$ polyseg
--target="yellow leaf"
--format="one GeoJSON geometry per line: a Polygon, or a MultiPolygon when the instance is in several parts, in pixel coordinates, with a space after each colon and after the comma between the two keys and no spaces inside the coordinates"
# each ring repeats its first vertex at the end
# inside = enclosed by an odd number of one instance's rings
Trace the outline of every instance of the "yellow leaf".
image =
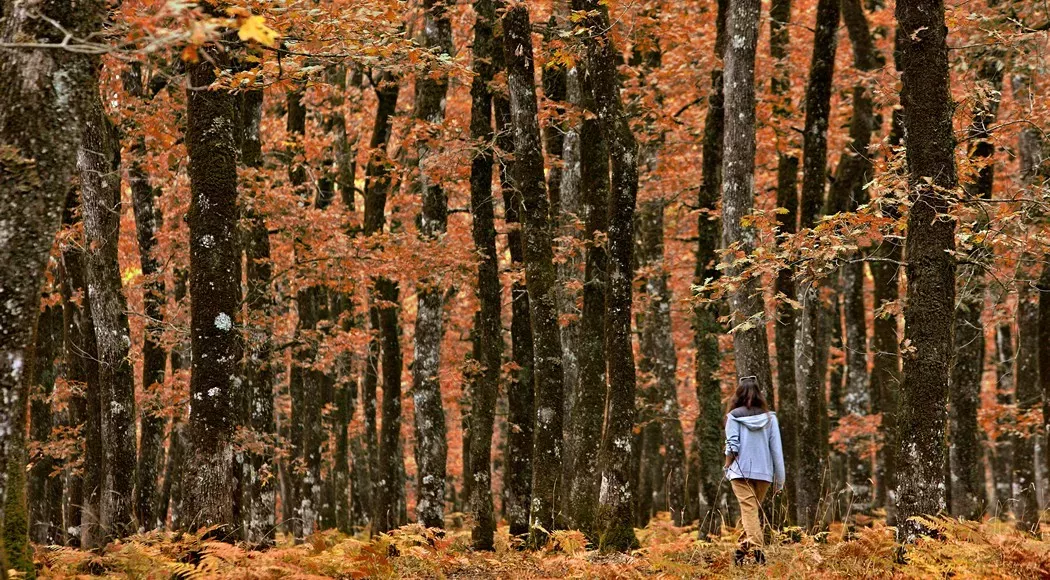
{"type": "Polygon", "coordinates": [[[279,34],[275,31],[265,25],[265,19],[261,16],[254,15],[246,18],[239,27],[238,36],[242,41],[248,41],[252,40],[267,46],[273,46],[279,34]]]}

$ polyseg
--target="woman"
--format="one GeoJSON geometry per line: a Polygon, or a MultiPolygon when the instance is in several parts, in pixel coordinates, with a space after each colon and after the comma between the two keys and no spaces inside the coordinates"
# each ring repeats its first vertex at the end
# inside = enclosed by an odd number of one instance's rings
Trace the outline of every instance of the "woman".
{"type": "Polygon", "coordinates": [[[759,515],[760,505],[772,483],[776,493],[782,489],[785,481],[785,472],[779,426],[775,413],[769,412],[755,375],[741,378],[726,421],[725,471],[741,509],[744,532],[740,546],[735,555],[736,563],[741,564],[752,548],[757,563],[765,563],[763,531],[759,515]]]}

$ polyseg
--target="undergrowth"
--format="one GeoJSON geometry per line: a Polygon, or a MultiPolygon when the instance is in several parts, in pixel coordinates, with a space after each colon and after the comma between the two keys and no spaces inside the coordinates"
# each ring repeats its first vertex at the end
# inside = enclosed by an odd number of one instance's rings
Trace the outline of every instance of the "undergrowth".
{"type": "Polygon", "coordinates": [[[1009,524],[996,522],[972,523],[937,517],[923,522],[939,536],[908,546],[902,558],[893,538],[893,530],[879,521],[845,534],[842,526],[834,526],[825,534],[773,533],[766,566],[733,566],[732,554],[736,539],[735,530],[701,543],[695,530],[674,527],[665,516],[637,532],[642,548],[628,554],[605,554],[588,550],[582,533],[571,531],[555,531],[545,551],[523,552],[508,537],[506,528],[500,528],[495,552],[471,552],[469,529],[442,532],[413,525],[369,539],[330,532],[318,533],[298,546],[286,541],[266,551],[252,551],[240,546],[202,539],[202,535],[156,532],[138,535],[111,545],[98,554],[62,547],[36,547],[35,557],[41,577],[60,579],[93,576],[134,579],[405,578],[442,578],[455,579],[508,578],[516,580],[532,578],[806,578],[1050,578],[1050,544],[1019,533],[1009,524]]]}

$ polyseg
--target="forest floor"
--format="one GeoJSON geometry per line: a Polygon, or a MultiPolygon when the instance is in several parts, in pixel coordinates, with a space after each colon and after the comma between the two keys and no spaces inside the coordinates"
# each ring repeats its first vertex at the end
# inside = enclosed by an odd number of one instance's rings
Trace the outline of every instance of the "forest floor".
{"type": "Polygon", "coordinates": [[[412,525],[372,539],[352,538],[329,532],[317,534],[298,546],[286,542],[266,551],[253,551],[229,544],[202,540],[199,535],[156,532],[136,536],[108,547],[100,554],[59,547],[36,547],[37,570],[42,578],[69,578],[89,576],[144,579],[237,578],[445,578],[450,579],[535,578],[807,578],[1050,578],[1050,543],[1016,532],[1011,525],[997,522],[978,524],[939,519],[931,522],[940,532],[939,539],[925,539],[908,548],[902,564],[890,529],[878,519],[844,537],[840,524],[817,536],[776,534],[767,551],[769,564],[734,566],[735,529],[710,542],[698,542],[695,530],[674,527],[665,519],[658,519],[638,532],[641,548],[629,554],[607,554],[586,550],[580,532],[557,532],[546,550],[528,553],[509,546],[506,527],[499,530],[496,552],[472,552],[468,528],[442,533],[412,525]]]}

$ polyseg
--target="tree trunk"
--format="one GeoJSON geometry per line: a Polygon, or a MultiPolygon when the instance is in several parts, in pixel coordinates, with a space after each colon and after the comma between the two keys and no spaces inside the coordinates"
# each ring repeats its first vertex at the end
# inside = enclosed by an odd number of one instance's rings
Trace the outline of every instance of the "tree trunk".
{"type": "MultiPolygon", "coordinates": [[[[56,360],[60,353],[63,319],[63,312],[59,306],[46,306],[40,313],[37,325],[35,343],[33,350],[33,364],[29,378],[30,413],[29,434],[30,440],[40,447],[49,441],[58,416],[52,411],[50,398],[54,390],[56,377],[59,371],[56,360]]],[[[62,524],[62,477],[51,475],[59,464],[41,447],[28,475],[29,539],[35,543],[42,545],[56,545],[61,543],[64,532],[62,524]]]]}
{"type": "MultiPolygon", "coordinates": [[[[727,15],[727,37],[733,39],[724,54],[725,74],[724,88],[725,110],[722,203],[722,235],[724,248],[734,248],[730,254],[749,256],[756,246],[756,233],[753,227],[743,225],[744,218],[752,213],[754,205],[755,132],[755,86],[754,77],[760,6],[756,0],[730,0],[727,15]]],[[[758,278],[751,278],[741,284],[730,296],[737,376],[755,376],[768,395],[772,393],[772,375],[769,361],[762,293],[758,278]]],[[[740,267],[730,267],[726,271],[732,276],[740,275],[740,267]]]]}
{"type": "Polygon", "coordinates": [[[100,545],[99,514],[103,465],[101,429],[101,406],[98,360],[94,326],[91,315],[90,297],[86,283],[85,246],[82,229],[76,226],[77,208],[80,204],[77,190],[70,190],[63,215],[63,223],[78,230],[74,239],[62,245],[62,273],[61,277],[64,327],[64,374],[68,383],[79,386],[83,394],[73,399],[71,406],[73,424],[83,424],[83,469],[81,474],[71,474],[68,493],[70,508],[65,519],[70,545],[90,549],[100,545]]]}
{"type": "MultiPolygon", "coordinates": [[[[955,309],[954,332],[955,356],[951,379],[950,406],[950,450],[951,514],[979,521],[985,512],[984,465],[982,454],[981,430],[978,419],[985,353],[984,326],[982,320],[986,291],[984,276],[986,263],[991,257],[991,249],[980,241],[968,248],[969,261],[974,263],[961,266],[958,279],[959,306],[955,309]]],[[[991,199],[994,185],[994,159],[995,146],[991,141],[991,129],[997,117],[1002,86],[1004,64],[999,50],[985,48],[978,56],[977,78],[986,90],[977,94],[987,96],[974,104],[974,115],[967,133],[972,142],[967,155],[979,169],[975,181],[966,187],[966,194],[973,201],[991,199]]],[[[973,233],[979,235],[988,229],[988,220],[985,212],[979,210],[978,217],[973,226],[973,233]]]]}
{"type": "MultiPolygon", "coordinates": [[[[146,153],[145,139],[141,135],[129,146],[132,154],[128,170],[142,275],[146,280],[143,299],[146,328],[144,335],[142,373],[143,404],[140,413],[141,432],[136,469],[134,507],[135,516],[141,529],[149,530],[162,527],[164,522],[160,521],[154,510],[157,502],[157,483],[163,463],[165,419],[157,413],[162,410],[158,390],[164,384],[167,354],[159,342],[164,321],[162,308],[166,300],[163,275],[158,258],[154,254],[157,245],[156,236],[162,226],[162,214],[155,204],[160,192],[152,186],[143,163],[146,153]]],[[[131,65],[123,75],[124,90],[137,99],[147,99],[139,66],[131,65]]]]}
{"type": "MultiPolygon", "coordinates": [[[[606,205],[609,189],[609,164],[607,143],[601,136],[593,90],[594,74],[584,62],[577,69],[581,75],[577,89],[579,106],[591,114],[584,116],[579,129],[580,181],[580,196],[584,205],[585,226],[582,236],[586,241],[586,262],[583,283],[583,306],[579,329],[580,333],[577,351],[579,363],[579,384],[566,433],[570,464],[564,466],[569,491],[567,504],[569,525],[584,532],[597,545],[599,538],[596,530],[601,476],[598,460],[601,445],[607,387],[606,378],[606,339],[604,322],[608,263],[607,246],[601,242],[607,236],[608,216],[606,205]]],[[[573,5],[576,10],[586,9],[584,5],[573,5]]]]}
{"type": "MultiPolygon", "coordinates": [[[[721,486],[724,440],[722,393],[718,375],[721,357],[718,340],[724,329],[719,322],[719,303],[697,303],[693,309],[694,344],[696,351],[695,373],[698,413],[694,426],[690,458],[688,494],[690,505],[690,520],[701,517],[700,538],[719,533],[723,517],[719,510],[727,498],[728,490],[721,486]],[[707,514],[701,514],[700,503],[707,505],[707,514]]],[[[715,213],[722,189],[723,140],[725,126],[722,70],[715,68],[712,72],[702,146],[702,179],[696,204],[701,210],[698,220],[698,237],[694,283],[698,287],[716,280],[722,275],[717,268],[721,223],[715,213]]],[[[719,0],[716,21],[715,53],[720,57],[724,54],[728,0],[719,0]]]]}
{"type": "Polygon", "coordinates": [[[635,367],[632,341],[633,225],[638,185],[638,147],[620,101],[617,67],[618,54],[608,33],[612,26],[606,8],[593,0],[586,2],[589,15],[586,22],[592,33],[586,37],[588,74],[592,75],[591,89],[596,107],[602,139],[609,144],[611,179],[607,208],[608,218],[608,284],[605,295],[605,325],[606,357],[609,388],[606,406],[606,430],[603,436],[600,460],[602,475],[599,499],[600,538],[599,547],[605,550],[627,551],[637,545],[633,524],[634,491],[631,476],[632,436],[635,420],[635,367]]]}
{"type": "MultiPolygon", "coordinates": [[[[384,278],[375,280],[371,308],[375,311],[371,316],[374,328],[380,333],[377,348],[381,351],[383,382],[382,422],[375,462],[373,509],[373,532],[383,532],[394,528],[402,523],[398,505],[403,489],[403,459],[400,443],[401,390],[402,355],[400,348],[399,301],[399,288],[397,282],[384,278]]],[[[387,197],[391,186],[386,148],[391,130],[391,117],[395,111],[399,89],[396,78],[385,72],[377,88],[378,104],[371,145],[372,155],[366,170],[364,233],[367,236],[382,232],[386,221],[385,214],[387,197]]],[[[373,393],[371,405],[375,406],[373,393]]]]}
{"type": "MultiPolygon", "coordinates": [[[[802,306],[796,323],[795,346],[795,374],[799,411],[797,419],[799,426],[798,442],[799,468],[796,512],[797,524],[810,530],[820,525],[819,506],[824,493],[829,488],[826,453],[827,441],[823,426],[826,422],[825,388],[826,344],[820,335],[824,332],[825,306],[821,298],[820,280],[806,274],[797,286],[797,301],[802,306]]],[[[805,100],[806,115],[803,142],[803,179],[800,204],[800,228],[814,228],[824,203],[827,174],[827,133],[839,17],[839,0],[822,0],[817,4],[814,45],[805,100]]]]}
{"type": "MultiPolygon", "coordinates": [[[[883,312],[874,318],[871,348],[874,356],[871,376],[872,412],[882,415],[881,430],[884,440],[876,455],[876,505],[886,507],[888,521],[893,521],[893,509],[895,505],[895,460],[896,414],[901,372],[898,330],[898,317],[894,314],[883,312]]],[[[872,250],[873,261],[869,265],[873,281],[874,308],[876,313],[888,305],[895,303],[899,297],[899,277],[902,248],[897,236],[885,236],[877,247],[872,250]]],[[[899,147],[903,138],[903,121],[899,111],[894,110],[889,137],[890,146],[899,147]]]]}
{"type": "Polygon", "coordinates": [[[477,17],[474,28],[473,65],[474,77],[471,88],[472,101],[470,131],[479,148],[471,162],[471,191],[472,237],[479,256],[477,289],[480,311],[476,319],[477,361],[481,366],[473,383],[470,420],[469,469],[464,476],[464,488],[469,487],[469,511],[473,515],[472,546],[478,550],[493,550],[496,525],[493,504],[491,474],[491,453],[496,401],[498,394],[502,361],[501,289],[494,219],[494,199],[492,193],[493,152],[489,145],[493,137],[492,95],[489,86],[496,72],[492,59],[495,52],[502,50],[494,41],[493,28],[496,23],[495,6],[491,0],[475,0],[474,7],[477,17]]]}
{"type": "Polygon", "coordinates": [[[913,541],[923,528],[910,517],[922,514],[935,514],[945,509],[944,446],[948,384],[952,353],[952,324],[955,301],[954,221],[944,216],[948,203],[945,193],[958,185],[953,155],[955,142],[951,122],[954,105],[950,96],[944,6],[942,0],[916,0],[895,6],[901,33],[898,38],[902,75],[902,99],[910,192],[913,203],[908,220],[906,247],[908,284],[905,306],[905,341],[910,347],[904,363],[898,419],[897,493],[898,540],[913,541]]]}
{"type": "Polygon", "coordinates": [[[192,199],[188,220],[190,235],[190,274],[192,367],[190,388],[191,406],[187,437],[189,443],[184,480],[185,530],[204,526],[218,526],[213,535],[237,537],[231,500],[235,485],[233,466],[233,436],[237,426],[242,350],[241,327],[238,321],[241,308],[236,167],[238,153],[235,132],[235,95],[224,90],[200,90],[215,81],[215,66],[227,64],[219,53],[213,53],[215,63],[205,60],[188,68],[186,143],[189,155],[189,174],[192,199]]]}
{"type": "MultiPolygon", "coordinates": [[[[791,236],[797,232],[798,212],[798,174],[799,164],[797,139],[789,126],[793,116],[790,101],[789,27],[791,14],[791,0],[773,0],[770,10],[770,52],[775,61],[775,73],[770,84],[770,91],[774,102],[775,128],[778,140],[777,189],[777,206],[787,210],[777,216],[778,232],[791,236]]],[[[794,306],[784,299],[778,299],[774,332],[777,363],[777,389],[776,406],[780,425],[787,480],[785,484],[785,499],[780,511],[787,522],[794,522],[799,473],[798,460],[798,404],[794,365],[795,319],[796,315],[794,306]]],[[[791,269],[785,268],[778,271],[775,286],[776,293],[786,298],[795,298],[796,289],[791,269]]]]}
{"type": "Polygon", "coordinates": [[[99,380],[102,387],[101,404],[104,464],[100,519],[104,537],[109,540],[125,537],[133,532],[133,491],[136,460],[135,405],[133,371],[129,357],[130,341],[126,299],[122,291],[117,247],[121,212],[120,175],[120,147],[115,128],[105,114],[100,96],[96,96],[86,121],[84,137],[78,156],[83,202],[83,214],[87,252],[87,276],[99,358],[99,380]]]}
{"type": "MultiPolygon", "coordinates": [[[[5,402],[0,411],[0,472],[5,468],[11,458],[23,452],[11,437],[15,420],[27,404],[20,391],[31,361],[27,358],[38,313],[40,285],[62,213],[84,125],[84,111],[96,91],[95,59],[83,54],[49,48],[0,51],[0,72],[7,81],[0,85],[0,217],[0,276],[0,364],[0,399],[5,402]]],[[[99,30],[105,10],[103,2],[33,1],[10,7],[0,28],[0,39],[6,43],[29,38],[41,43],[61,43],[67,33],[83,39],[99,30]]],[[[0,497],[6,497],[16,484],[0,474],[0,497]]],[[[17,562],[18,554],[12,554],[4,569],[17,562]]],[[[28,534],[28,528],[16,531],[23,542],[28,534]]],[[[30,565],[19,568],[28,573],[33,570],[30,565]]]]}
{"type": "MultiPolygon", "coordinates": [[[[247,283],[245,300],[247,307],[244,403],[247,407],[246,418],[254,439],[263,444],[245,454],[242,475],[241,525],[245,540],[252,546],[263,548],[271,546],[275,542],[276,464],[270,440],[275,434],[274,405],[276,374],[270,360],[274,353],[272,325],[267,321],[275,308],[274,299],[270,286],[273,280],[269,235],[265,219],[254,208],[246,204],[245,209],[249,225],[243,233],[247,283]]],[[[262,166],[261,126],[263,99],[262,91],[253,90],[242,94],[240,100],[240,161],[246,168],[255,169],[262,166]]],[[[246,195],[252,197],[258,182],[248,181],[246,195]]]]}
{"type": "Polygon", "coordinates": [[[668,510],[675,524],[680,526],[685,524],[685,447],[677,395],[677,353],[673,339],[671,309],[673,303],[669,282],[669,274],[664,254],[664,201],[645,204],[640,220],[642,245],[639,266],[649,268],[645,286],[649,302],[642,337],[642,342],[653,392],[653,419],[658,437],[655,444],[660,465],[650,470],[656,497],[660,499],[641,524],[646,525],[652,513],[668,510]]]}
{"type": "MultiPolygon", "coordinates": [[[[992,443],[992,456],[991,460],[994,492],[994,505],[989,511],[989,515],[1003,520],[1007,519],[1012,507],[1013,483],[1012,439],[1007,433],[1013,422],[1010,418],[1004,417],[1000,426],[1000,435],[992,443]]],[[[999,324],[996,330],[996,403],[1004,406],[1013,404],[1012,392],[1014,355],[1012,327],[1008,322],[999,324]]]]}
{"type": "MultiPolygon", "coordinates": [[[[1018,332],[1014,379],[1018,415],[1030,412],[1038,406],[1042,394],[1039,389],[1040,370],[1038,365],[1039,337],[1039,309],[1038,298],[1023,281],[1019,285],[1017,319],[1018,332]]],[[[1038,534],[1040,511],[1037,498],[1034,457],[1035,433],[1013,436],[1013,468],[1015,515],[1018,529],[1038,534]]]]}
{"type": "MultiPolygon", "coordinates": [[[[1037,359],[1040,381],[1040,389],[1043,399],[1044,432],[1050,438],[1050,430],[1045,426],[1050,423],[1050,401],[1050,254],[1044,254],[1041,274],[1037,284],[1038,302],[1038,346],[1037,359]]],[[[1044,446],[1046,457],[1050,458],[1050,445],[1044,446]]],[[[1048,461],[1048,473],[1050,473],[1050,459],[1048,461]]]]}
{"type": "MultiPolygon", "coordinates": [[[[418,491],[416,513],[419,522],[426,527],[444,528],[444,503],[446,482],[447,436],[439,377],[443,329],[443,297],[445,290],[437,279],[425,278],[419,282],[413,372],[413,394],[415,429],[415,456],[417,467],[418,491]]],[[[418,158],[421,198],[421,212],[419,220],[419,236],[424,241],[437,241],[444,236],[447,228],[448,212],[446,194],[440,185],[432,182],[427,174],[431,150],[424,139],[418,146],[418,158]]],[[[439,126],[444,118],[444,106],[448,88],[448,77],[443,74],[436,78],[428,74],[417,75],[414,118],[425,123],[439,126]]],[[[423,45],[440,55],[450,55],[453,51],[451,26],[444,4],[435,0],[424,0],[425,13],[423,45]]]]}
{"type": "Polygon", "coordinates": [[[514,135],[515,161],[512,168],[514,188],[523,220],[523,244],[532,333],[534,338],[535,390],[536,400],[532,479],[532,499],[530,513],[530,543],[535,549],[543,546],[556,521],[561,471],[563,388],[562,352],[556,300],[557,287],[553,258],[552,235],[537,114],[532,43],[528,8],[519,4],[508,8],[503,19],[504,53],[508,75],[511,119],[514,135]]]}
{"type": "MultiPolygon", "coordinates": [[[[371,140],[369,146],[372,152],[366,168],[366,177],[363,234],[367,236],[382,232],[385,222],[385,210],[387,190],[390,186],[387,164],[387,150],[391,129],[391,118],[395,112],[399,89],[398,81],[390,73],[383,73],[376,88],[377,105],[371,140]]],[[[381,299],[378,279],[371,291],[371,303],[369,307],[369,326],[374,334],[369,343],[362,385],[362,401],[367,459],[367,492],[363,495],[368,499],[371,509],[370,518],[374,526],[378,522],[381,513],[386,514],[392,507],[379,503],[386,500],[384,490],[380,488],[380,447],[378,439],[376,416],[378,375],[383,334],[378,303],[381,299]]]]}

